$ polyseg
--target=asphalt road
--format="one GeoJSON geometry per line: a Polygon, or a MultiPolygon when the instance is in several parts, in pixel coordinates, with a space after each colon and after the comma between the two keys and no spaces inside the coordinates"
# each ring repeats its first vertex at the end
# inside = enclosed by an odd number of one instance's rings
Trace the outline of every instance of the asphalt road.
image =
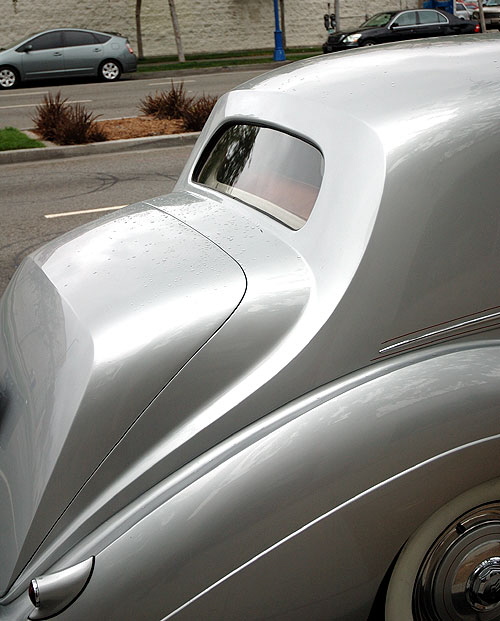
{"type": "Polygon", "coordinates": [[[12,126],[21,129],[29,129],[33,127],[32,119],[37,106],[43,101],[44,95],[50,92],[55,95],[58,91],[71,102],[79,102],[102,119],[108,119],[140,115],[139,104],[147,95],[163,90],[169,90],[172,79],[176,85],[183,80],[188,95],[221,95],[241,83],[264,72],[265,68],[258,70],[242,70],[226,72],[194,74],[181,77],[166,77],[163,73],[154,74],[150,73],[138,79],[125,75],[117,83],[79,82],[38,83],[33,82],[11,92],[0,91],[0,127],[12,126]]]}
{"type": "Polygon", "coordinates": [[[126,205],[166,193],[171,191],[193,146],[182,146],[124,153],[91,156],[18,164],[1,165],[0,173],[0,295],[4,290],[14,271],[24,256],[44,243],[65,232],[99,217],[105,213],[99,210],[126,205]],[[90,213],[78,214],[81,210],[91,210],[90,213]]]}
{"type": "MultiPolygon", "coordinates": [[[[0,186],[0,295],[4,290],[14,271],[24,256],[56,236],[99,217],[105,213],[100,210],[129,204],[171,191],[193,146],[156,149],[26,163],[7,164],[1,165],[0,186]],[[83,214],[77,211],[90,211],[83,214]]],[[[37,106],[42,100],[45,93],[61,91],[63,97],[81,102],[91,111],[105,119],[138,115],[138,101],[148,94],[169,87],[172,79],[162,74],[148,74],[142,79],[123,78],[115,83],[68,82],[32,84],[11,92],[0,91],[0,127],[12,126],[24,129],[32,127],[31,119],[37,106]]],[[[173,78],[174,82],[184,81],[188,94],[220,94],[265,71],[260,69],[191,75],[173,78]]]]}

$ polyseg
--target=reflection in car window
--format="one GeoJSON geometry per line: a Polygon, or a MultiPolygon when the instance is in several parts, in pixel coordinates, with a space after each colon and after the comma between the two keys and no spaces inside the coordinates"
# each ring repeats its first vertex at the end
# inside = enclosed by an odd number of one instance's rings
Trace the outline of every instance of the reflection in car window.
{"type": "Polygon", "coordinates": [[[395,14],[391,12],[386,12],[377,14],[365,22],[360,27],[364,28],[365,27],[382,27],[388,24],[390,20],[395,14]]]}
{"type": "Polygon", "coordinates": [[[40,50],[62,47],[62,39],[60,30],[59,31],[46,33],[27,42],[27,44],[31,45],[33,51],[40,50]]]}
{"type": "Polygon", "coordinates": [[[398,15],[394,23],[395,26],[409,26],[416,25],[417,21],[417,13],[414,11],[407,11],[398,15]]]}
{"type": "Polygon", "coordinates": [[[64,34],[64,40],[65,46],[95,45],[97,41],[93,34],[89,32],[75,31],[65,31],[64,34]]]}
{"type": "Polygon", "coordinates": [[[445,17],[441,14],[435,11],[429,10],[423,10],[419,11],[419,15],[420,23],[422,24],[439,23],[447,21],[445,17]]]}
{"type": "Polygon", "coordinates": [[[243,202],[264,212],[294,229],[298,229],[305,223],[311,212],[317,197],[323,176],[323,158],[321,152],[311,144],[283,132],[261,126],[244,124],[234,124],[226,128],[205,150],[195,171],[194,181],[236,198],[243,202]]]}

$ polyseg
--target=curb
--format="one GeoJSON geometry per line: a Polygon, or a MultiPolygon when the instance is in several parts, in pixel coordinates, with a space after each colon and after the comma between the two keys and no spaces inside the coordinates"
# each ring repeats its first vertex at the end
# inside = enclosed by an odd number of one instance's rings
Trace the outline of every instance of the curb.
{"type": "Polygon", "coordinates": [[[133,151],[145,149],[162,148],[189,145],[194,145],[200,132],[188,133],[117,140],[80,145],[60,146],[12,150],[0,152],[0,165],[7,164],[69,158],[90,155],[114,153],[126,151],[133,151]]]}

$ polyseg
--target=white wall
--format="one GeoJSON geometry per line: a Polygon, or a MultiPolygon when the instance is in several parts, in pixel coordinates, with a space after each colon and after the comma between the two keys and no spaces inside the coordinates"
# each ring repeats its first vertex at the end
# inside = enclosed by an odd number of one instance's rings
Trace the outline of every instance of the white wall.
{"type": "MultiPolygon", "coordinates": [[[[274,17],[273,0],[175,0],[185,53],[208,52],[274,47],[274,17]]],[[[132,45],[136,45],[135,26],[135,0],[17,0],[16,11],[12,0],[0,0],[2,19],[0,25],[0,47],[7,47],[28,34],[55,27],[78,27],[119,32],[129,37],[132,45]]],[[[286,39],[288,46],[319,46],[327,36],[323,24],[323,15],[327,10],[327,2],[316,0],[285,0],[286,39]]],[[[171,23],[168,0],[143,0],[141,13],[144,51],[145,56],[177,53],[171,23]]],[[[382,10],[417,5],[417,0],[340,0],[342,28],[355,27],[365,19],[365,15],[371,15],[382,10]]]]}

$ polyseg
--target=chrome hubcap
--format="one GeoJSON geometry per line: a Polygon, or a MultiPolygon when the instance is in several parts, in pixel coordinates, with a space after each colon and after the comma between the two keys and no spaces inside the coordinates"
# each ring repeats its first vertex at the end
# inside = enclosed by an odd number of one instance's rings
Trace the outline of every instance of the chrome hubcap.
{"type": "Polygon", "coordinates": [[[413,613],[416,621],[500,621],[500,503],[491,503],[477,508],[462,516],[460,520],[450,525],[433,544],[419,570],[413,594],[413,613]]]}
{"type": "Polygon", "coordinates": [[[5,69],[0,71],[0,85],[4,88],[8,88],[13,86],[15,82],[15,75],[11,70],[5,69]]]}
{"type": "Polygon", "coordinates": [[[492,610],[499,607],[500,603],[500,557],[492,557],[481,562],[472,573],[467,582],[466,589],[466,595],[471,605],[471,607],[480,612],[492,610]]]}
{"type": "Polygon", "coordinates": [[[106,63],[103,67],[102,71],[105,78],[109,80],[115,79],[118,76],[119,72],[118,67],[113,63],[106,63]]]}

